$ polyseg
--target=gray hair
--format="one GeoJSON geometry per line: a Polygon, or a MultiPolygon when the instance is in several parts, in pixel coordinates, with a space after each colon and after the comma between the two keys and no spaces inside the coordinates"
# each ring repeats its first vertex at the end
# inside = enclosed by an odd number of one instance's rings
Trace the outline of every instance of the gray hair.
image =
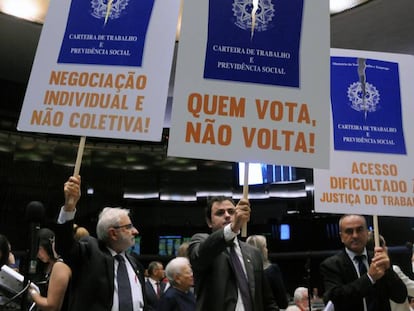
{"type": "Polygon", "coordinates": [[[165,269],[166,278],[167,277],[169,281],[172,285],[176,284],[174,279],[177,274],[181,274],[182,270],[185,266],[190,265],[190,263],[187,257],[177,257],[169,261],[165,269]]]}
{"type": "Polygon", "coordinates": [[[308,293],[308,289],[304,287],[299,287],[295,289],[294,294],[294,302],[296,303],[302,301],[308,293]]]}
{"type": "Polygon", "coordinates": [[[96,231],[98,239],[106,242],[108,239],[108,232],[109,228],[119,225],[122,217],[125,216],[129,216],[129,209],[123,209],[119,207],[106,207],[100,212],[98,222],[96,227],[96,231]]]}

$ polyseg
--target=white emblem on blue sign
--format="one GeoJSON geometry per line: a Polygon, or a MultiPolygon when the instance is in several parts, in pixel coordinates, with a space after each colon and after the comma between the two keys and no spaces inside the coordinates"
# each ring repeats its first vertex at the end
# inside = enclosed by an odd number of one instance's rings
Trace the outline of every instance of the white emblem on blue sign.
{"type": "Polygon", "coordinates": [[[99,19],[116,19],[120,17],[122,12],[123,11],[124,11],[129,2],[129,0],[91,0],[92,12],[92,16],[99,19]]]}
{"type": "Polygon", "coordinates": [[[274,17],[275,10],[271,0],[259,0],[258,3],[257,8],[255,8],[254,3],[250,0],[234,0],[233,5],[233,14],[236,19],[235,25],[241,29],[250,31],[252,28],[253,20],[255,20],[254,30],[259,32],[268,30],[274,17]],[[255,19],[252,19],[252,11],[255,11],[255,19]]]}

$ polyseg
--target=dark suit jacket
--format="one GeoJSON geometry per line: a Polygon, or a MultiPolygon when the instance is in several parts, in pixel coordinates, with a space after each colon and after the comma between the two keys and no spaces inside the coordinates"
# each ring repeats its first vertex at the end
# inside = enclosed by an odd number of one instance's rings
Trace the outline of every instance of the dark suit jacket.
{"type": "MultiPolygon", "coordinates": [[[[375,299],[377,303],[376,311],[390,310],[389,298],[398,303],[404,302],[407,298],[407,291],[406,287],[399,277],[395,273],[392,268],[388,269],[383,277],[373,285],[366,274],[359,278],[352,261],[349,257],[344,249],[339,253],[324,260],[320,266],[320,271],[325,289],[324,300],[326,302],[330,300],[334,303],[335,311],[340,311],[344,310],[349,311],[363,311],[363,297],[367,296],[369,292],[375,288],[375,299]]],[[[372,254],[368,254],[368,262],[371,262],[372,254]]]]}
{"type": "MultiPolygon", "coordinates": [[[[237,300],[237,288],[236,281],[227,250],[227,244],[224,238],[223,229],[215,231],[211,234],[195,234],[191,239],[188,251],[195,279],[195,292],[197,299],[196,310],[201,311],[234,311],[237,300]]],[[[254,311],[273,310],[278,310],[272,294],[267,280],[264,275],[262,258],[258,249],[243,242],[239,242],[247,273],[251,296],[253,301],[254,311]]]]}
{"type": "MultiPolygon", "coordinates": [[[[146,280],[145,285],[146,301],[148,309],[146,310],[150,311],[157,310],[159,299],[150,281],[146,280]]],[[[164,291],[165,291],[166,283],[164,282],[160,282],[161,295],[163,295],[164,291]]]]}
{"type": "Polygon", "coordinates": [[[172,286],[170,286],[165,293],[160,299],[157,311],[194,311],[196,302],[194,295],[191,291],[185,292],[177,289],[172,286]]]}
{"type": "MultiPolygon", "coordinates": [[[[110,311],[113,303],[114,283],[114,260],[104,243],[91,236],[83,238],[77,243],[73,237],[73,222],[69,221],[62,225],[58,225],[54,228],[56,236],[56,250],[62,256],[64,260],[72,269],[71,294],[69,298],[69,310],[74,311],[88,310],[89,311],[110,311]]],[[[133,267],[140,282],[143,292],[144,304],[145,302],[145,288],[144,269],[135,256],[127,255],[129,261],[133,267]]]]}
{"type": "Polygon", "coordinates": [[[286,289],[283,281],[283,277],[279,267],[277,263],[273,263],[263,271],[268,280],[274,297],[278,307],[282,309],[286,309],[289,303],[286,289]]]}

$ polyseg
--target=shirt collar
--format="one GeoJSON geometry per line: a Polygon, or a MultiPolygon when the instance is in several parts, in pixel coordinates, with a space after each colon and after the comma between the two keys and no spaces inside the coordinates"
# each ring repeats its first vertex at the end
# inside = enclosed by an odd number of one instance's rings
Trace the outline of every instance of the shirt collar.
{"type": "Polygon", "coordinates": [[[351,260],[354,260],[355,256],[361,255],[365,255],[367,259],[367,252],[365,247],[363,251],[361,254],[358,254],[352,251],[347,248],[345,248],[345,250],[351,260]]]}

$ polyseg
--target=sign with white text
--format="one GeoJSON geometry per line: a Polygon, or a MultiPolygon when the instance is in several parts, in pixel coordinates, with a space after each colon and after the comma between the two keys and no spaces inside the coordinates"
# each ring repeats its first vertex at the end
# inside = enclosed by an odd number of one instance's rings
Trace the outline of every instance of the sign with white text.
{"type": "Polygon", "coordinates": [[[312,5],[305,6],[302,0],[283,1],[243,0],[206,0],[184,2],[181,34],[178,51],[168,155],[173,156],[232,161],[241,161],[325,168],[329,166],[329,47],[330,43],[329,28],[329,4],[322,0],[312,1],[312,5]]]}
{"type": "Polygon", "coordinates": [[[160,141],[162,132],[175,42],[180,0],[105,1],[95,0],[89,1],[73,0],[64,2],[52,1],[41,35],[23,105],[18,124],[18,130],[71,135],[154,141],[160,141]]]}
{"type": "Polygon", "coordinates": [[[315,197],[315,210],[319,212],[340,213],[353,213],[369,215],[400,216],[412,217],[414,212],[414,169],[413,164],[414,142],[409,136],[414,130],[414,125],[410,118],[414,113],[412,102],[414,91],[411,85],[414,80],[414,56],[407,55],[338,49],[332,49],[331,68],[332,123],[333,127],[330,169],[314,169],[315,197]]]}

